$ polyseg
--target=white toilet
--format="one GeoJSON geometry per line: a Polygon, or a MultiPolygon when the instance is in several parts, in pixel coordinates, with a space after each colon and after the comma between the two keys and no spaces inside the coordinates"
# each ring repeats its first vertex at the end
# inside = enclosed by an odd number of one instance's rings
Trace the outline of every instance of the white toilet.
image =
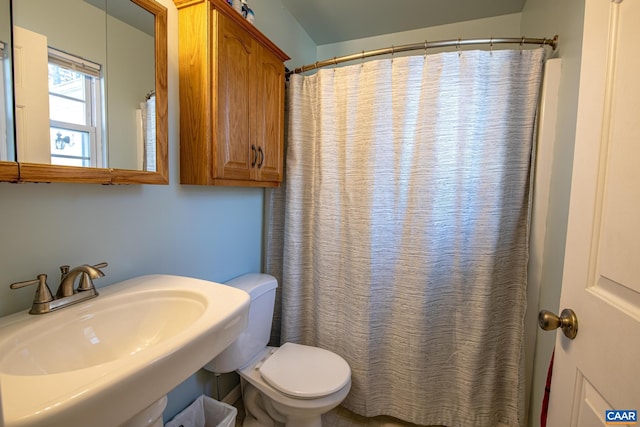
{"type": "Polygon", "coordinates": [[[225,284],[247,291],[251,297],[248,325],[244,332],[225,350],[208,364],[204,368],[217,374],[237,371],[241,376],[243,388],[243,399],[247,415],[244,426],[270,426],[284,424],[288,427],[321,427],[321,415],[341,404],[351,388],[351,370],[346,361],[338,355],[324,349],[291,343],[286,343],[280,347],[268,347],[277,283],[274,277],[264,274],[247,274],[232,280],[225,284]]]}

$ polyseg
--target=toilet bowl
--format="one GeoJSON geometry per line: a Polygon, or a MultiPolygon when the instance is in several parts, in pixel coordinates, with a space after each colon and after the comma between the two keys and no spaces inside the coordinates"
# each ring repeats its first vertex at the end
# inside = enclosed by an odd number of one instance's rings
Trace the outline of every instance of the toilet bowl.
{"type": "Polygon", "coordinates": [[[277,281],[271,276],[263,274],[246,274],[225,284],[246,290],[251,296],[248,325],[244,332],[225,350],[208,364],[204,368],[217,373],[238,371],[242,381],[244,406],[247,412],[245,426],[272,426],[283,424],[288,427],[321,427],[321,415],[340,404],[348,394],[351,386],[351,371],[346,361],[337,354],[321,348],[291,343],[286,343],[279,347],[268,347],[277,281]]]}

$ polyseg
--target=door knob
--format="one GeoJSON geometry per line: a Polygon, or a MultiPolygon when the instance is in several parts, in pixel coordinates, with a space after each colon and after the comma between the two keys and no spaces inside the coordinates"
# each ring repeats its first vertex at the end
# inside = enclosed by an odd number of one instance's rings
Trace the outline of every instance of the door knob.
{"type": "Polygon", "coordinates": [[[550,311],[542,310],[539,312],[538,321],[540,327],[544,330],[554,330],[560,327],[565,335],[570,339],[574,339],[576,337],[578,330],[578,320],[574,311],[570,309],[564,309],[559,317],[550,311]]]}

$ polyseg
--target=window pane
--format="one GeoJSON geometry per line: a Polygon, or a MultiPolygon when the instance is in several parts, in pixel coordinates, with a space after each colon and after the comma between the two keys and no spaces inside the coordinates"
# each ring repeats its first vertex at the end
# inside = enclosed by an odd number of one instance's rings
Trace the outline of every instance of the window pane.
{"type": "Polygon", "coordinates": [[[60,157],[52,156],[51,160],[51,164],[56,165],[67,166],[71,166],[86,167],[91,166],[88,160],[79,158],[72,158],[60,157]]]}
{"type": "Polygon", "coordinates": [[[89,166],[91,154],[90,149],[90,136],[89,132],[72,130],[52,127],[50,130],[51,140],[51,149],[52,163],[64,165],[89,166]]]}
{"type": "Polygon", "coordinates": [[[87,123],[86,98],[87,94],[85,88],[87,78],[84,74],[50,63],[48,64],[49,75],[49,88],[50,118],[53,120],[82,125],[90,125],[87,123]]]}
{"type": "Polygon", "coordinates": [[[51,94],[49,95],[50,111],[50,118],[57,121],[82,125],[91,125],[87,123],[86,104],[85,102],[64,98],[51,94]]]}
{"type": "Polygon", "coordinates": [[[49,73],[49,91],[52,93],[74,98],[81,100],[85,100],[85,75],[81,73],[49,63],[48,67],[49,73]]]}

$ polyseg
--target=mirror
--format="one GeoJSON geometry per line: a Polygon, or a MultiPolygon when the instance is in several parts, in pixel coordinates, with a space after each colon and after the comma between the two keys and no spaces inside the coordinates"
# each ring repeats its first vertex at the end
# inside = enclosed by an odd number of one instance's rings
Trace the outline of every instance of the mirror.
{"type": "Polygon", "coordinates": [[[110,183],[167,183],[167,23],[167,9],[154,0],[13,0],[13,52],[15,108],[15,142],[20,181],[64,181],[110,183]]]}
{"type": "Polygon", "coordinates": [[[12,93],[13,89],[12,78],[11,26],[10,11],[10,0],[0,0],[0,161],[15,161],[15,154],[13,134],[13,100],[12,93]]]}

